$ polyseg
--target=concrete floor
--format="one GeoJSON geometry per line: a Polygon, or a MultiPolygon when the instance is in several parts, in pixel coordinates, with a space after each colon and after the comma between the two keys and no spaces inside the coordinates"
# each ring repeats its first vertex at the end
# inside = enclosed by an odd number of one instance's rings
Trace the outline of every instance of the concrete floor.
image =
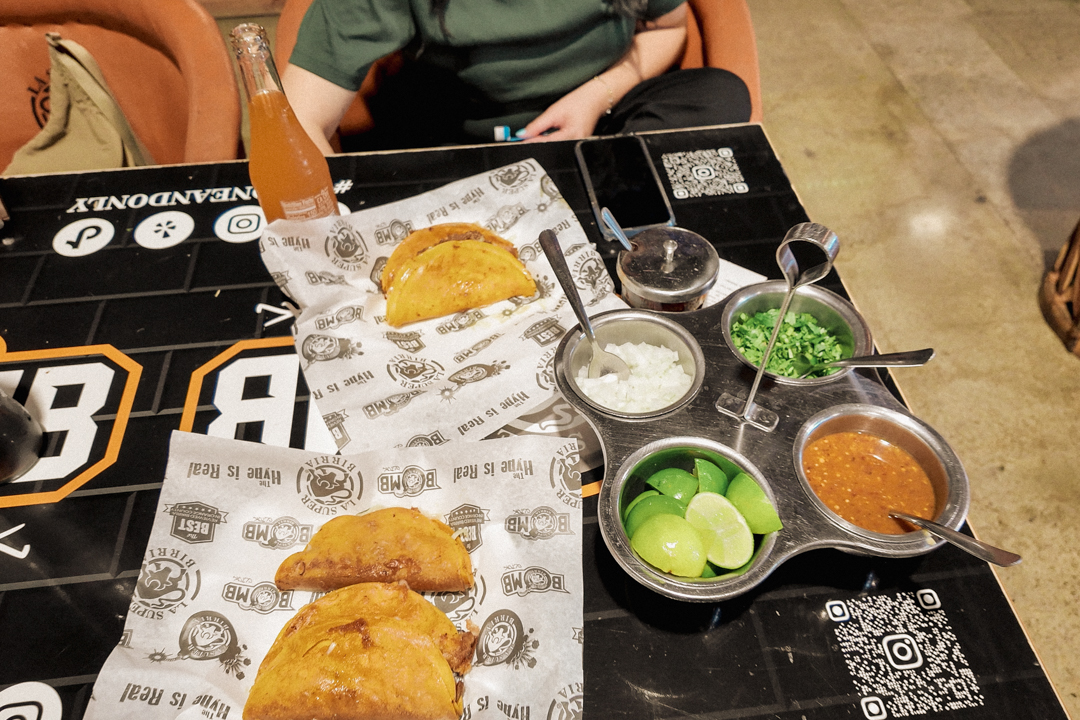
{"type": "Polygon", "coordinates": [[[1023,564],[997,573],[1068,711],[1080,719],[1080,611],[1080,537],[1076,520],[1080,499],[1080,359],[1068,354],[1038,312],[1037,293],[1046,262],[1065,243],[1080,214],[1080,1],[1070,0],[749,0],[758,42],[764,99],[764,126],[812,220],[836,230],[842,245],[836,265],[883,352],[934,346],[938,356],[925,367],[895,372],[912,410],[940,431],[959,454],[970,476],[972,501],[969,519],[979,537],[1024,555],[1023,564]]]}

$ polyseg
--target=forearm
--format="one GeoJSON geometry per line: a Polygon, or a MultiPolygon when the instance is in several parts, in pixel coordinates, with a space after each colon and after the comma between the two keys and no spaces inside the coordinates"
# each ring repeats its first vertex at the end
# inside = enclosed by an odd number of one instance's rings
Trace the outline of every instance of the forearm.
{"type": "Polygon", "coordinates": [[[281,76],[283,87],[295,114],[307,133],[324,154],[334,154],[329,139],[336,131],[345,113],[355,96],[355,92],[334,84],[304,69],[288,64],[281,76]]]}
{"type": "Polygon", "coordinates": [[[592,84],[601,86],[592,90],[601,94],[604,106],[608,109],[640,82],[664,73],[680,59],[685,49],[686,37],[686,7],[683,5],[658,19],[645,24],[643,28],[635,34],[630,48],[622,58],[600,74],[592,84]]]}

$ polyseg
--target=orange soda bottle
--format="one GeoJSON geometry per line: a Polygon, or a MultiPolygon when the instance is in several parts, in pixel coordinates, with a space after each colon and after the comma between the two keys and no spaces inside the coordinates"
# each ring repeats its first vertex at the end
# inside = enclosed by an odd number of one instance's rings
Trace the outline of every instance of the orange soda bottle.
{"type": "Polygon", "coordinates": [[[267,222],[279,219],[306,220],[338,214],[338,206],[326,159],[298,121],[283,91],[263,27],[253,23],[245,23],[234,27],[231,37],[248,101],[250,132],[249,175],[267,222]]]}

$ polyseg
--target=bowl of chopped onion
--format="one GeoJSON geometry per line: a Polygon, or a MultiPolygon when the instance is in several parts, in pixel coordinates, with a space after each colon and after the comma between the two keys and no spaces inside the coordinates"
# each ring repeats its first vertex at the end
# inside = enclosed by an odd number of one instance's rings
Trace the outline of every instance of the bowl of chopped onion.
{"type": "Polygon", "coordinates": [[[621,357],[631,369],[629,378],[620,381],[614,373],[598,378],[588,378],[588,367],[593,350],[580,326],[563,337],[557,352],[555,362],[566,383],[578,398],[593,409],[610,416],[625,419],[652,419],[675,411],[692,401],[699,391],[703,381],[705,361],[700,345],[686,328],[662,315],[644,310],[614,310],[590,318],[594,332],[602,348],[621,357]]]}
{"type": "MultiPolygon", "coordinates": [[[[791,301],[764,373],[782,384],[813,385],[831,382],[850,372],[851,368],[826,368],[813,371],[805,377],[798,377],[809,367],[817,363],[870,354],[873,347],[870,331],[865,321],[850,302],[833,292],[813,285],[807,285],[798,289],[791,301]]],[[[763,282],[742,288],[727,298],[721,315],[721,325],[725,342],[738,358],[756,371],[766,350],[787,286],[783,280],[763,282]]]]}

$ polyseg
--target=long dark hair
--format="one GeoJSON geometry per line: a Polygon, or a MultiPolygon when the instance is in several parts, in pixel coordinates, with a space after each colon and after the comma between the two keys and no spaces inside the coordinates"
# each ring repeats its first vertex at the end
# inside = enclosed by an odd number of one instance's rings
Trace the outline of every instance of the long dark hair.
{"type": "Polygon", "coordinates": [[[441,32],[447,37],[451,36],[446,27],[445,15],[449,0],[430,0],[431,13],[437,17],[441,32]]]}

